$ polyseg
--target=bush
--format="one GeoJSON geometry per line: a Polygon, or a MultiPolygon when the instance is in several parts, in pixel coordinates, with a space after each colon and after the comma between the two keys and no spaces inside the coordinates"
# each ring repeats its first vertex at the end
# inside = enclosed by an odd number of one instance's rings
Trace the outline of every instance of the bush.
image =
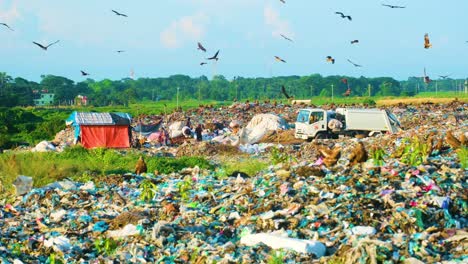
{"type": "Polygon", "coordinates": [[[148,171],[152,171],[156,170],[160,173],[167,174],[174,172],[180,171],[184,168],[188,168],[197,166],[203,169],[212,169],[215,167],[209,163],[209,161],[202,157],[182,157],[177,159],[165,157],[157,157],[148,159],[146,163],[147,163],[148,171]]]}
{"type": "Polygon", "coordinates": [[[366,104],[371,106],[375,106],[376,104],[377,103],[373,100],[371,99],[365,99],[363,102],[363,104],[366,104]]]}
{"type": "Polygon", "coordinates": [[[261,171],[265,170],[268,166],[269,164],[265,161],[263,161],[255,159],[247,159],[245,160],[229,160],[225,162],[221,168],[222,168],[221,172],[223,173],[217,176],[222,177],[226,177],[232,175],[235,171],[239,171],[245,173],[250,176],[254,176],[261,171]]]}

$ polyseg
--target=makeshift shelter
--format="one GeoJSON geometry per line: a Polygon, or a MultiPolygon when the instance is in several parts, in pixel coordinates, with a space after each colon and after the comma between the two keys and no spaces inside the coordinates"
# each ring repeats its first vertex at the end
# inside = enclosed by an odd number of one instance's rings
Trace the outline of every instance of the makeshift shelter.
{"type": "Polygon", "coordinates": [[[126,148],[130,147],[131,135],[131,116],[126,113],[87,113],[74,111],[66,121],[67,125],[71,125],[74,129],[75,142],[80,141],[84,148],[106,147],[111,148],[126,148]]]}
{"type": "Polygon", "coordinates": [[[158,132],[161,125],[160,121],[159,123],[151,125],[145,125],[139,124],[134,127],[133,126],[133,131],[138,134],[142,136],[147,137],[154,133],[156,133],[158,132]]]}

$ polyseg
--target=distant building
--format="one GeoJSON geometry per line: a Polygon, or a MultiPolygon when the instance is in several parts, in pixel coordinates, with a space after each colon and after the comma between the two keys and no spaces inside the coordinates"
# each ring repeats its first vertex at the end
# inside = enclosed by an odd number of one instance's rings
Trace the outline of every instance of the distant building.
{"type": "Polygon", "coordinates": [[[75,105],[80,106],[87,106],[88,102],[88,98],[87,96],[79,95],[76,97],[75,97],[74,101],[75,105]]]}
{"type": "Polygon", "coordinates": [[[35,107],[36,106],[43,106],[52,105],[54,100],[54,94],[50,93],[41,93],[38,98],[34,99],[33,99],[35,107]]]}

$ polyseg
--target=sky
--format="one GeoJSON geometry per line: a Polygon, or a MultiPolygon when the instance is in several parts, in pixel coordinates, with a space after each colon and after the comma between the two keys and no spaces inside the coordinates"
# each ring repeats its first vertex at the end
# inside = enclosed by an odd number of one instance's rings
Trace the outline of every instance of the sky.
{"type": "Polygon", "coordinates": [[[285,0],[285,4],[277,0],[98,0],[0,0],[0,23],[7,23],[14,31],[0,25],[0,72],[6,72],[11,76],[40,81],[41,75],[50,74],[63,76],[78,82],[88,77],[98,80],[108,78],[114,80],[130,77],[132,70],[135,78],[148,77],[166,77],[176,74],[183,74],[195,77],[204,75],[210,78],[217,73],[231,79],[235,76],[251,77],[300,76],[313,74],[376,77],[384,76],[404,80],[412,76],[423,76],[423,68],[433,80],[439,75],[448,75],[452,78],[468,78],[468,29],[466,22],[467,0],[382,0],[285,0]],[[219,62],[199,66],[200,62],[213,55],[219,49],[219,62]],[[61,41],[45,51],[32,44],[32,40],[46,45],[57,40],[61,41]],[[429,33],[432,48],[424,49],[424,33],[429,33]],[[382,3],[407,7],[401,10],[384,7],[382,3]],[[336,11],[351,15],[352,21],[339,17],[336,11]],[[206,54],[197,49],[197,42],[201,42],[207,50],[206,54]],[[336,60],[335,64],[328,63],[325,56],[332,56],[336,60]],[[81,77],[80,69],[89,72],[91,76],[81,77]],[[124,17],[113,14],[112,9],[128,15],[124,17]],[[275,61],[274,56],[280,56],[286,63],[275,61]],[[281,34],[291,38],[293,42],[282,39],[281,34]],[[349,44],[353,39],[359,39],[359,44],[349,44]],[[364,67],[354,67],[348,59],[364,67]],[[116,50],[126,50],[122,54],[116,50]]]}

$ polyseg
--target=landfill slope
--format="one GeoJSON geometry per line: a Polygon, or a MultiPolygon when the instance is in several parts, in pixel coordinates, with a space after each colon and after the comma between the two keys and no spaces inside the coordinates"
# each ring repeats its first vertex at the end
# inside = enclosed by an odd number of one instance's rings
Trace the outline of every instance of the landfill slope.
{"type": "MultiPolygon", "coordinates": [[[[2,263],[49,263],[60,260],[65,263],[185,263],[265,263],[275,261],[286,263],[458,263],[467,262],[468,218],[467,169],[462,167],[463,152],[466,148],[467,124],[465,103],[440,105],[431,104],[418,106],[400,105],[393,108],[405,129],[395,134],[386,134],[364,139],[344,138],[289,144],[280,144],[252,154],[250,158],[269,158],[271,166],[255,175],[246,175],[239,167],[239,173],[228,176],[223,174],[219,167],[215,170],[188,168],[168,175],[148,173],[110,176],[111,180],[98,183],[58,182],[48,186],[28,190],[8,204],[2,203],[0,210],[0,259],[2,263]]],[[[192,145],[187,143],[173,149],[181,155],[206,152],[215,163],[219,153],[229,153],[234,160],[240,154],[233,148],[227,147],[217,152],[215,143],[192,145]]]]}

